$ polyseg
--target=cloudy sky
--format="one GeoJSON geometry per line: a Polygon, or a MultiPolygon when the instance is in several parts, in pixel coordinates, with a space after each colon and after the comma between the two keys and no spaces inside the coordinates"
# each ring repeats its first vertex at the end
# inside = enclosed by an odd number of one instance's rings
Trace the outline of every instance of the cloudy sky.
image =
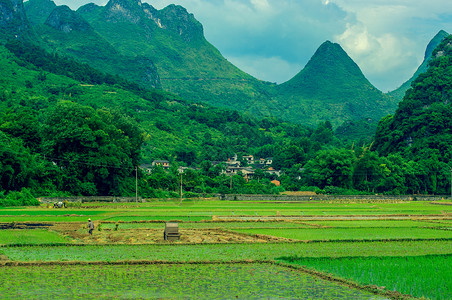
{"type": "MultiPolygon", "coordinates": [[[[207,40],[220,50],[227,59],[243,70],[260,79],[280,83],[290,79],[304,67],[319,46],[326,40],[339,43],[349,55],[360,67],[368,79],[378,88],[385,92],[397,88],[413,74],[422,61],[427,43],[442,29],[452,34],[452,6],[449,0],[216,0],[142,0],[159,9],[171,4],[181,4],[202,23],[207,40]]],[[[103,6],[107,0],[55,0],[58,5],[65,4],[74,9],[90,1],[103,6]]]]}

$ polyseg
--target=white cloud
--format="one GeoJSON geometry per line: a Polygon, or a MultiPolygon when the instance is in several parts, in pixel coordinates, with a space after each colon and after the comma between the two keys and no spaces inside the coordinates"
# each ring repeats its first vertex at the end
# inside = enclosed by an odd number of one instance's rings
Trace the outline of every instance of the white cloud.
{"type": "MultiPolygon", "coordinates": [[[[281,73],[294,73],[293,69],[305,65],[318,47],[326,40],[332,40],[340,43],[347,52],[357,63],[371,82],[384,91],[397,87],[411,76],[422,60],[425,48],[429,41],[441,28],[452,33],[452,11],[449,0],[261,0],[143,0],[160,9],[172,3],[184,6],[191,13],[203,24],[207,40],[220,50],[224,56],[238,65],[257,78],[279,82],[284,78],[281,73]],[[280,59],[281,71],[269,64],[280,59]],[[273,72],[264,72],[272,68],[273,72]]],[[[66,4],[73,8],[88,3],[88,0],[58,0],[57,4],[66,4]]],[[[106,0],[91,0],[98,4],[104,4],[106,0]]]]}
{"type": "Polygon", "coordinates": [[[272,8],[268,2],[267,0],[251,0],[251,4],[253,5],[256,10],[261,11],[266,11],[272,8]]]}
{"type": "Polygon", "coordinates": [[[382,86],[386,86],[386,90],[394,89],[409,78],[414,72],[416,68],[420,63],[417,53],[412,51],[415,45],[412,41],[406,38],[397,36],[391,33],[383,33],[377,36],[370,33],[364,24],[359,23],[354,25],[348,24],[346,31],[340,35],[336,36],[335,39],[344,49],[349,55],[360,67],[368,79],[375,84],[382,86]]]}
{"type": "Polygon", "coordinates": [[[340,43],[347,52],[357,63],[371,82],[384,91],[396,88],[410,77],[422,61],[425,48],[428,43],[439,30],[443,29],[450,32],[452,28],[452,12],[444,8],[450,7],[449,0],[419,0],[415,1],[399,0],[371,0],[367,1],[353,0],[330,0],[356,16],[356,21],[348,24],[346,30],[341,34],[335,36],[335,40],[340,43]]]}

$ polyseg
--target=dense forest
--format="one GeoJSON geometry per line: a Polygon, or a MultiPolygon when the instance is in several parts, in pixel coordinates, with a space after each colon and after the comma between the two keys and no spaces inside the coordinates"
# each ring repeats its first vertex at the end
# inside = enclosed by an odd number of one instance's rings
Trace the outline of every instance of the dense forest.
{"type": "Polygon", "coordinates": [[[375,140],[356,140],[345,125],[335,129],[327,120],[313,128],[269,118],[259,119],[230,110],[211,107],[207,104],[190,102],[172,94],[156,89],[147,89],[116,76],[109,75],[55,53],[48,53],[37,46],[10,41],[0,47],[0,83],[2,90],[0,97],[0,196],[4,205],[17,200],[26,205],[33,197],[55,195],[134,195],[137,175],[140,195],[144,197],[176,197],[180,188],[179,166],[191,166],[182,176],[185,196],[222,193],[276,193],[286,190],[310,190],[327,193],[446,194],[450,192],[452,142],[451,127],[452,37],[448,36],[436,50],[428,71],[415,80],[394,115],[385,117],[378,124],[375,140]],[[240,156],[250,154],[258,158],[273,157],[273,168],[282,171],[280,178],[258,170],[252,179],[247,179],[239,174],[231,177],[223,174],[224,165],[212,162],[226,160],[236,154],[240,156]],[[158,159],[170,160],[172,166],[168,171],[156,166],[150,173],[138,167],[158,159]],[[269,182],[277,178],[282,184],[278,187],[269,182]]]}

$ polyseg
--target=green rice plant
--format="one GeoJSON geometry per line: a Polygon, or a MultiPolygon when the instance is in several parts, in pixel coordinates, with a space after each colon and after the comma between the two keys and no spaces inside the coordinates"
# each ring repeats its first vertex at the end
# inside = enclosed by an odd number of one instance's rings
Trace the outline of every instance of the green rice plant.
{"type": "Polygon", "coordinates": [[[60,260],[77,261],[108,261],[131,260],[157,260],[178,262],[197,261],[225,261],[250,259],[255,260],[271,260],[283,256],[325,257],[376,256],[405,256],[436,254],[452,254],[452,240],[432,240],[432,241],[348,242],[284,243],[227,244],[217,244],[173,245],[169,244],[125,245],[84,245],[48,246],[2,247],[2,251],[11,261],[56,261],[60,260]]]}
{"type": "Polygon", "coordinates": [[[418,297],[425,297],[431,299],[449,299],[452,294],[452,255],[430,255],[428,256],[408,256],[386,257],[348,257],[333,259],[331,257],[313,258],[290,257],[280,258],[283,260],[295,264],[300,265],[320,271],[330,273],[336,276],[352,280],[364,285],[370,285],[383,286],[388,290],[397,291],[404,294],[408,294],[418,297]]]}
{"type": "Polygon", "coordinates": [[[18,298],[47,298],[130,299],[153,299],[158,298],[185,299],[189,298],[206,299],[231,299],[235,298],[246,299],[266,299],[270,298],[299,299],[384,299],[368,292],[358,290],[320,279],[296,270],[273,264],[252,263],[226,264],[209,264],[166,264],[120,265],[65,265],[35,266],[31,268],[27,266],[0,267],[0,280],[2,284],[0,288],[0,294],[9,299],[18,298]]]}
{"type": "Polygon", "coordinates": [[[108,211],[88,210],[68,210],[63,208],[59,209],[55,209],[46,209],[45,210],[39,209],[16,209],[12,210],[0,209],[0,216],[31,216],[29,217],[36,216],[61,216],[67,215],[90,216],[94,216],[106,214],[108,213],[108,211]]]}
{"type": "Polygon", "coordinates": [[[8,230],[0,230],[0,245],[35,244],[42,244],[65,243],[70,243],[70,240],[54,232],[49,231],[41,229],[26,230],[20,229],[10,229],[8,230]]]}
{"type": "Polygon", "coordinates": [[[426,228],[391,228],[309,228],[307,229],[303,228],[295,229],[291,228],[277,229],[235,229],[232,231],[254,235],[259,234],[280,237],[297,240],[312,240],[316,241],[345,240],[374,240],[397,239],[452,239],[452,231],[446,230],[441,230],[426,228]]]}
{"type": "Polygon", "coordinates": [[[388,219],[390,220],[347,220],[321,221],[323,220],[315,221],[305,221],[306,224],[318,225],[322,226],[340,228],[345,228],[356,227],[360,228],[377,227],[439,227],[444,226],[438,223],[433,223],[426,221],[404,220],[394,220],[388,219]]]}
{"type": "MultiPolygon", "coordinates": [[[[59,216],[41,216],[37,217],[33,216],[17,216],[11,217],[13,216],[5,217],[0,217],[0,222],[3,222],[10,223],[14,221],[19,222],[86,222],[88,218],[89,217],[93,218],[92,216],[66,215],[63,215],[59,216]]],[[[99,220],[99,219],[102,220],[102,218],[96,217],[94,217],[95,218],[99,220]]]]}

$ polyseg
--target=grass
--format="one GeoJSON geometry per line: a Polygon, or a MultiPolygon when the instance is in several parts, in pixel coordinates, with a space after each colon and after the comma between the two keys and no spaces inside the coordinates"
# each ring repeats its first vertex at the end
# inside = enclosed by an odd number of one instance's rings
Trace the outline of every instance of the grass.
{"type": "Polygon", "coordinates": [[[436,220],[430,223],[428,220],[417,221],[411,220],[356,220],[348,220],[346,221],[305,221],[304,223],[308,224],[324,226],[338,228],[350,228],[355,227],[359,228],[378,227],[404,227],[408,228],[431,227],[442,227],[450,222],[452,225],[452,220],[446,220],[440,221],[436,220]]]}
{"type": "Polygon", "coordinates": [[[0,209],[0,216],[25,216],[29,217],[38,216],[64,216],[68,215],[83,216],[91,216],[104,215],[108,213],[107,211],[85,210],[57,209],[35,210],[6,210],[0,209]]]}
{"type": "Polygon", "coordinates": [[[41,207],[25,209],[21,208],[11,209],[0,208],[0,221],[8,220],[12,217],[20,218],[27,217],[36,218],[62,216],[70,218],[84,217],[95,217],[99,220],[123,221],[180,219],[185,221],[192,220],[211,220],[213,215],[224,216],[276,216],[278,212],[283,216],[334,216],[343,215],[348,216],[355,215],[410,215],[414,216],[425,215],[441,215],[452,214],[452,206],[440,205],[433,205],[427,202],[378,203],[356,203],[320,202],[295,202],[291,203],[223,201],[213,200],[206,201],[194,200],[184,200],[181,205],[176,201],[156,201],[144,203],[84,203],[81,209],[57,209],[41,207]]]}
{"type": "Polygon", "coordinates": [[[8,245],[15,244],[13,245],[22,244],[42,244],[63,243],[67,243],[72,242],[57,233],[41,229],[26,230],[18,229],[9,229],[7,230],[0,230],[0,245],[8,245]]]}
{"type": "Polygon", "coordinates": [[[322,257],[379,256],[409,256],[435,254],[452,254],[452,241],[436,241],[402,241],[380,242],[370,242],[286,243],[240,244],[226,244],[162,245],[157,244],[143,245],[82,245],[60,246],[44,246],[8,247],[0,248],[4,255],[13,261],[107,261],[130,260],[157,260],[178,262],[197,261],[225,261],[250,259],[254,260],[272,260],[281,256],[322,257]]]}
{"type": "MultiPolygon", "coordinates": [[[[425,270],[450,274],[441,268],[450,268],[450,259],[429,261],[427,257],[438,255],[452,256],[452,248],[452,206],[442,205],[433,205],[427,202],[380,203],[296,202],[292,203],[224,201],[195,199],[184,201],[156,201],[144,203],[84,203],[81,208],[56,209],[43,207],[0,209],[0,222],[86,222],[89,216],[98,224],[107,221],[112,222],[102,224],[105,236],[117,233],[130,235],[131,240],[140,229],[163,229],[165,220],[180,220],[179,227],[183,229],[218,229],[240,233],[278,236],[311,242],[262,243],[188,244],[177,244],[158,242],[154,244],[101,244],[108,240],[89,240],[89,236],[74,237],[77,243],[100,243],[96,244],[78,244],[54,232],[42,229],[0,230],[0,261],[43,263],[75,262],[79,265],[67,266],[34,266],[30,272],[24,267],[12,267],[0,266],[0,275],[14,273],[25,288],[4,290],[13,298],[27,298],[27,291],[36,291],[36,298],[52,298],[53,289],[70,298],[77,296],[71,287],[56,287],[58,279],[73,283],[81,291],[84,298],[148,298],[152,297],[177,298],[180,290],[189,296],[192,286],[196,297],[218,295],[222,293],[223,278],[254,284],[247,276],[252,270],[229,269],[210,265],[216,276],[211,277],[201,265],[189,265],[193,263],[223,262],[238,268],[232,261],[273,261],[280,256],[293,257],[306,261],[333,261],[332,265],[355,265],[375,278],[385,278],[391,264],[399,264],[403,257],[410,257],[408,265],[419,264],[425,270]],[[180,268],[170,264],[161,269],[174,284],[175,289],[167,290],[161,285],[152,286],[158,278],[150,282],[147,278],[154,278],[140,266],[115,266],[116,272],[109,266],[102,266],[98,272],[80,264],[89,262],[120,263],[140,260],[182,263],[180,268]],[[278,216],[300,216],[298,221],[284,221],[212,222],[213,216],[247,216],[251,217],[278,216]],[[49,274],[55,272],[55,278],[48,277],[48,283],[39,284],[36,274],[49,274]],[[86,273],[95,274],[99,279],[94,286],[85,280],[86,273]],[[206,282],[214,283],[217,278],[221,286],[212,285],[212,290],[205,289],[206,282]],[[27,278],[33,278],[38,288],[33,289],[27,278]],[[393,220],[401,215],[412,219],[404,220],[393,220]],[[343,220],[332,221],[324,219],[335,216],[343,220]],[[126,273],[131,275],[134,280],[125,281],[126,273]],[[112,290],[111,282],[117,284],[120,289],[112,290]],[[184,279],[186,275],[193,280],[187,283],[184,279]],[[120,220],[118,231],[113,231],[120,220]],[[359,220],[360,216],[373,216],[359,220]],[[229,276],[222,276],[223,272],[227,272],[229,276]],[[308,216],[311,221],[302,220],[308,216]],[[347,216],[355,218],[347,221],[347,216]],[[96,286],[103,287],[101,292],[96,286]],[[141,286],[151,287],[144,290],[141,286]]],[[[425,290],[430,290],[430,294],[418,292],[419,284],[407,280],[405,286],[414,290],[400,290],[399,286],[394,287],[379,280],[372,284],[408,293],[435,298],[438,293],[436,283],[426,284],[425,290]]],[[[290,294],[246,294],[246,288],[239,287],[244,294],[236,293],[235,286],[230,286],[231,295],[243,298],[275,297],[290,298],[290,294]]],[[[278,275],[271,272],[262,277],[275,279],[265,285],[272,289],[295,290],[289,283],[292,279],[285,277],[283,286],[278,286],[278,275]]],[[[343,292],[329,292],[328,288],[323,289],[328,292],[316,297],[325,298],[340,298],[343,292]]],[[[401,283],[413,276],[400,273],[401,278],[392,280],[401,283]]],[[[358,281],[358,280],[338,272],[336,276],[358,281]]],[[[391,270],[410,270],[400,265],[391,270]]],[[[57,228],[69,228],[72,224],[62,224],[57,228]]],[[[288,268],[281,267],[280,273],[290,272],[288,268]]],[[[300,295],[309,298],[305,291],[299,291],[300,295]]],[[[319,266],[313,266],[316,270],[326,272],[319,266]]],[[[319,290],[309,283],[311,290],[319,290]]],[[[253,273],[255,278],[260,278],[260,274],[253,273]]]]}
{"type": "Polygon", "coordinates": [[[115,265],[35,266],[31,268],[22,266],[1,268],[0,279],[3,283],[0,289],[0,294],[7,298],[39,298],[43,297],[58,298],[110,299],[114,298],[125,299],[135,298],[144,299],[190,298],[203,299],[209,299],[213,296],[217,299],[229,299],[233,298],[248,299],[276,298],[293,299],[329,298],[342,299],[380,299],[369,293],[353,289],[313,277],[298,271],[271,264],[208,264],[204,265],[182,264],[134,265],[115,265]]]}
{"type": "Polygon", "coordinates": [[[86,222],[88,218],[96,219],[97,217],[98,216],[85,215],[87,216],[69,215],[62,215],[60,216],[38,216],[40,217],[32,216],[18,216],[0,217],[0,222],[8,223],[15,222],[86,222]]]}
{"type": "Polygon", "coordinates": [[[393,239],[452,239],[452,231],[448,230],[442,230],[423,228],[398,228],[394,227],[388,228],[380,227],[382,228],[299,228],[295,229],[287,228],[282,229],[278,228],[268,229],[269,228],[259,229],[234,229],[235,232],[250,234],[258,234],[274,236],[298,240],[322,240],[326,241],[333,240],[370,240],[393,239]]]}
{"type": "Polygon", "coordinates": [[[449,299],[452,294],[452,255],[442,255],[439,256],[367,257],[350,257],[335,259],[329,257],[319,258],[300,258],[294,257],[282,259],[291,263],[308,267],[320,271],[330,273],[336,276],[352,280],[363,285],[371,285],[384,286],[386,289],[412,295],[416,297],[423,297],[431,299],[449,299]]]}

